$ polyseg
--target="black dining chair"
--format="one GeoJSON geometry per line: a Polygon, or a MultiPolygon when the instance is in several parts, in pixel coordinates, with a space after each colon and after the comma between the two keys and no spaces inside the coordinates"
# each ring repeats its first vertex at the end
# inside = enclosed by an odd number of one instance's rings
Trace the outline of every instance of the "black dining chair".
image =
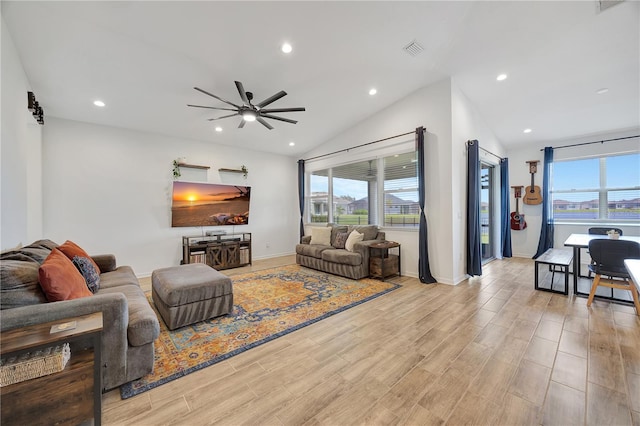
{"type": "MultiPolygon", "coordinates": [[[[592,227],[588,229],[588,234],[595,235],[607,235],[609,231],[614,230],[612,231],[616,231],[621,237],[623,235],[623,231],[619,228],[605,227],[592,227]]],[[[591,278],[592,273],[590,269],[588,272],[588,278],[591,278]]],[[[589,254],[589,251],[587,251],[587,254],[589,254]]]]}
{"type": "Polygon", "coordinates": [[[588,234],[595,235],[607,235],[608,231],[614,230],[615,231],[621,236],[623,235],[623,231],[622,230],[618,228],[604,227],[592,227],[588,229],[588,234]]]}
{"type": "Polygon", "coordinates": [[[589,270],[595,274],[594,279],[588,299],[587,306],[591,306],[593,300],[598,286],[602,286],[615,289],[627,290],[631,292],[637,315],[640,315],[640,303],[637,290],[635,285],[632,281],[624,265],[624,259],[640,259],[640,244],[633,241],[601,239],[598,239],[589,241],[589,251],[594,263],[589,265],[589,270]]]}

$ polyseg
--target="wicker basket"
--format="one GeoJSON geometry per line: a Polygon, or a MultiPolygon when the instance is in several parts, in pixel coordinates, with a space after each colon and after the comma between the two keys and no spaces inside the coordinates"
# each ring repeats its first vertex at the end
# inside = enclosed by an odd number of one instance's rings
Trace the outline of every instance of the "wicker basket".
{"type": "Polygon", "coordinates": [[[15,356],[0,360],[0,387],[51,374],[62,371],[65,367],[70,358],[70,348],[68,343],[65,344],[46,348],[33,352],[23,354],[19,356],[15,356]]]}

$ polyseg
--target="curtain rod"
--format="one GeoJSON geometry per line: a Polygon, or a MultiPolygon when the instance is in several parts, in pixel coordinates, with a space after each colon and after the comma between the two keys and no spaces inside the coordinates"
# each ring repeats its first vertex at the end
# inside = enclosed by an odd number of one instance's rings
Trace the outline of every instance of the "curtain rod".
{"type": "MultiPolygon", "coordinates": [[[[497,155],[479,146],[479,144],[478,143],[478,148],[483,151],[501,160],[502,161],[504,161],[504,158],[497,155]]],[[[473,144],[473,141],[470,140],[465,143],[468,144],[466,145],[473,144]]]]}
{"type": "MultiPolygon", "coordinates": [[[[348,148],[339,150],[325,154],[324,154],[306,159],[302,161],[308,161],[317,159],[332,155],[339,153],[346,152],[351,151],[349,150],[362,147],[381,142],[395,138],[412,134],[416,134],[416,130],[409,132],[392,136],[363,144],[348,148]]],[[[423,127],[423,131],[426,131],[426,128],[423,127]]]]}
{"type": "MultiPolygon", "coordinates": [[[[552,147],[554,150],[557,149],[587,145],[599,143],[604,143],[606,142],[622,140],[636,138],[640,137],[640,135],[635,135],[633,136],[623,137],[617,138],[598,141],[588,142],[575,144],[567,145],[556,147],[552,147]]],[[[544,151],[544,147],[543,149],[540,149],[540,151],[544,151]]]]}

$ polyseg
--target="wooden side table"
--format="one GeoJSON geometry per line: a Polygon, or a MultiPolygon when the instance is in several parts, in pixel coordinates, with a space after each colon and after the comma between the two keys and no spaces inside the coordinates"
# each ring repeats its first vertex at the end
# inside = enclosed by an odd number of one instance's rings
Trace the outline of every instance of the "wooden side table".
{"type": "Polygon", "coordinates": [[[30,352],[43,348],[69,343],[71,350],[71,357],[63,371],[5,386],[0,388],[1,408],[1,425],[78,424],[93,420],[94,425],[101,425],[102,372],[101,367],[101,338],[103,323],[102,312],[91,314],[5,331],[0,334],[0,353],[2,357],[30,352]],[[51,332],[53,326],[75,323],[75,328],[62,326],[63,331],[51,332]]]}
{"type": "Polygon", "coordinates": [[[401,277],[401,246],[399,243],[390,241],[385,241],[378,243],[374,243],[369,246],[370,253],[369,268],[370,278],[380,278],[384,281],[386,277],[396,274],[401,277]],[[390,253],[390,249],[397,249],[397,254],[390,253]]]}

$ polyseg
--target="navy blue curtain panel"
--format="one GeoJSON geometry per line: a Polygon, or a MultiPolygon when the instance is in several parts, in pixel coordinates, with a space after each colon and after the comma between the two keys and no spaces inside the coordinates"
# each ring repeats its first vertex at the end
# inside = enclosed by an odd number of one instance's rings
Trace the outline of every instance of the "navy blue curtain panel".
{"type": "Polygon", "coordinates": [[[545,147],[544,152],[543,179],[543,183],[542,194],[543,198],[542,207],[542,221],[539,241],[537,251],[533,258],[535,259],[543,254],[547,250],[553,247],[554,243],[554,223],[552,209],[552,203],[550,190],[551,188],[551,178],[553,158],[553,147],[545,147]]]}
{"type": "Polygon", "coordinates": [[[304,234],[304,226],[303,221],[305,198],[305,184],[304,180],[305,176],[305,162],[302,158],[298,162],[298,185],[300,217],[300,242],[304,234]]]}
{"type": "Polygon", "coordinates": [[[500,179],[501,209],[501,234],[502,256],[504,258],[512,258],[512,246],[510,224],[510,196],[509,171],[508,158],[501,159],[500,166],[501,177],[500,179]]]}
{"type": "Polygon", "coordinates": [[[425,155],[424,140],[425,130],[423,126],[416,128],[416,145],[418,165],[418,187],[420,212],[419,235],[419,257],[418,261],[419,275],[420,282],[429,284],[437,282],[431,273],[429,264],[428,243],[428,234],[426,217],[424,213],[425,203],[425,168],[424,159],[425,155]]]}
{"type": "Polygon", "coordinates": [[[477,140],[470,140],[467,145],[467,163],[468,168],[467,175],[467,219],[466,223],[467,227],[467,274],[471,276],[478,276],[482,274],[481,259],[481,239],[480,216],[480,172],[479,149],[479,144],[477,140]]]}

